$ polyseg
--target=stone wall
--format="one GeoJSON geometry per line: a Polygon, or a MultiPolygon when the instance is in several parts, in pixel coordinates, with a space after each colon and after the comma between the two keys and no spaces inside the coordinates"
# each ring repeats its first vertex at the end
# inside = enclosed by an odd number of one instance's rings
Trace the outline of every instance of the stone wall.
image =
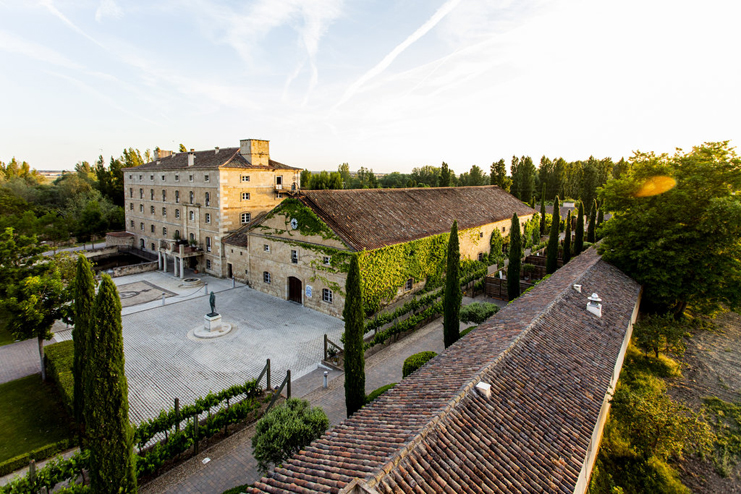
{"type": "Polygon", "coordinates": [[[156,261],[133,265],[117,267],[112,269],[111,277],[117,277],[154,271],[158,271],[158,262],[156,261]]]}
{"type": "Polygon", "coordinates": [[[130,247],[134,247],[134,237],[130,235],[123,235],[107,234],[105,239],[107,247],[119,246],[130,247]]]}

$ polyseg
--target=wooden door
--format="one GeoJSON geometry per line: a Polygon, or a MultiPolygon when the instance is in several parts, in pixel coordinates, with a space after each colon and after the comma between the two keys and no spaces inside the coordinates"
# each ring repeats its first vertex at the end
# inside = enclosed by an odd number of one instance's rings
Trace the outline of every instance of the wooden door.
{"type": "Polygon", "coordinates": [[[288,277],[288,300],[301,304],[302,302],[302,282],[298,278],[292,277],[288,277]]]}

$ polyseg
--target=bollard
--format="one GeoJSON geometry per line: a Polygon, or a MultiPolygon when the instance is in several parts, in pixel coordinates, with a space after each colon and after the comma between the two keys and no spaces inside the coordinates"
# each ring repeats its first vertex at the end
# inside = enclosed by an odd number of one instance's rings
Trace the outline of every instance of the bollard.
{"type": "Polygon", "coordinates": [[[207,295],[209,294],[208,287],[208,283],[205,283],[205,287],[204,285],[205,290],[205,294],[207,295]]]}
{"type": "Polygon", "coordinates": [[[328,371],[324,371],[323,378],[323,388],[326,389],[328,388],[328,371]]]}
{"type": "Polygon", "coordinates": [[[232,279],[232,288],[235,288],[236,286],[236,281],[234,277],[232,279]]]}
{"type": "Polygon", "coordinates": [[[164,307],[165,303],[165,296],[166,298],[164,291],[162,294],[162,304],[164,307]]]}

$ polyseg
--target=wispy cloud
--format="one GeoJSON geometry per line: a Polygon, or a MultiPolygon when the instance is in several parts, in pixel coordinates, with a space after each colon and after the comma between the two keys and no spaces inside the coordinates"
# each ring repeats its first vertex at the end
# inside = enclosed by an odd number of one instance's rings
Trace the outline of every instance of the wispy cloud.
{"type": "Polygon", "coordinates": [[[101,22],[105,17],[110,17],[115,19],[119,19],[123,16],[123,12],[121,8],[116,4],[114,0],[101,0],[101,2],[97,9],[95,14],[95,18],[97,22],[101,22]]]}
{"type": "Polygon", "coordinates": [[[51,0],[41,0],[41,5],[45,7],[49,12],[58,18],[69,27],[76,32],[89,40],[99,46],[105,48],[102,44],[92,37],[86,33],[68,18],[60,11],[56,8],[51,0]]]}
{"type": "Polygon", "coordinates": [[[56,51],[39,44],[28,41],[12,33],[6,31],[0,30],[0,49],[7,52],[19,54],[39,61],[71,69],[82,69],[81,65],[73,61],[56,51]]]}
{"type": "Polygon", "coordinates": [[[386,70],[391,64],[401,53],[431,30],[452,11],[457,7],[461,0],[449,0],[439,8],[432,17],[421,26],[401,43],[394,48],[384,59],[354,82],[345,92],[342,97],[333,109],[338,107],[352,98],[363,85],[386,70]]]}

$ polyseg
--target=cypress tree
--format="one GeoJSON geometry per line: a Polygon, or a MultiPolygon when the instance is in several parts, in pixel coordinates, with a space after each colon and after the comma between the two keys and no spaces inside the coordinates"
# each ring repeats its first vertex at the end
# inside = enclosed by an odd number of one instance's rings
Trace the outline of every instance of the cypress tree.
{"type": "Polygon", "coordinates": [[[589,223],[587,233],[587,241],[591,243],[595,242],[596,213],[597,205],[595,200],[592,205],[589,217],[589,223]]]}
{"type": "Polygon", "coordinates": [[[516,298],[520,295],[520,277],[522,249],[521,236],[519,220],[516,213],[512,217],[510,232],[510,238],[509,261],[507,274],[508,284],[508,299],[512,300],[516,298]]]}
{"type": "Polygon", "coordinates": [[[567,214],[566,223],[565,238],[563,246],[563,264],[568,263],[571,257],[571,210],[567,214]]]}
{"type": "Polygon", "coordinates": [[[85,402],[86,430],[90,452],[90,482],[92,493],[133,493],[137,491],[133,445],[133,430],[129,422],[128,407],[128,388],[124,370],[124,361],[120,299],[115,285],[110,277],[104,274],[93,307],[93,329],[90,336],[85,402]]]}
{"type": "Polygon", "coordinates": [[[575,233],[574,248],[574,256],[579,255],[583,249],[584,235],[584,214],[583,203],[579,202],[578,210],[577,215],[577,220],[575,233]]]}
{"type": "Polygon", "coordinates": [[[541,237],[545,235],[546,227],[546,221],[545,217],[546,213],[545,202],[546,188],[544,183],[542,190],[540,209],[540,235],[541,237]]]}
{"type": "MultiPolygon", "coordinates": [[[[74,327],[72,333],[74,344],[73,374],[74,382],[74,419],[82,431],[84,422],[85,384],[89,351],[91,328],[93,321],[93,308],[95,296],[95,284],[92,266],[84,256],[79,255],[76,266],[76,276],[74,282],[74,327]]],[[[80,445],[82,445],[82,434],[80,434],[80,445]]]]}
{"type": "MultiPolygon", "coordinates": [[[[597,223],[597,229],[601,226],[604,221],[604,212],[602,207],[601,206],[598,210],[597,223]]],[[[598,230],[595,234],[596,239],[599,240],[602,238],[602,232],[598,230]]]]}
{"type": "Polygon", "coordinates": [[[344,359],[345,381],[345,396],[347,416],[351,416],[365,404],[365,370],[363,341],[364,327],[364,314],[363,310],[360,273],[358,256],[353,254],[346,282],[346,295],[343,315],[345,326],[345,350],[344,359]]]}
{"type": "Polygon", "coordinates": [[[459,338],[459,315],[462,298],[462,294],[460,286],[460,254],[457,221],[454,221],[451,229],[447,253],[447,263],[446,278],[443,307],[444,315],[443,330],[444,328],[444,343],[446,348],[456,342],[459,338]]]}
{"type": "Polygon", "coordinates": [[[546,270],[546,274],[550,274],[556,271],[558,266],[557,262],[558,258],[559,233],[560,227],[560,216],[559,199],[557,195],[554,201],[551,230],[547,248],[546,270]]]}

